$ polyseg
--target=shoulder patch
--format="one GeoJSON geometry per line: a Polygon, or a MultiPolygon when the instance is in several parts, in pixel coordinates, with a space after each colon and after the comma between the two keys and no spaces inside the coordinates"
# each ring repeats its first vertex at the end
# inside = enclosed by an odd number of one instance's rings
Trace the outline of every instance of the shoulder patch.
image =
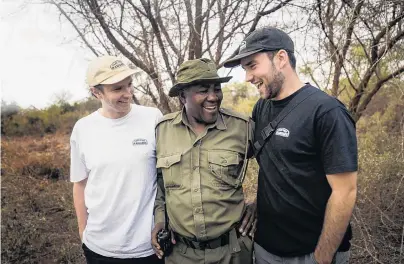
{"type": "Polygon", "coordinates": [[[239,113],[235,111],[223,108],[220,108],[220,111],[222,114],[234,117],[241,119],[247,122],[248,122],[250,118],[246,115],[239,113]]]}
{"type": "Polygon", "coordinates": [[[156,127],[160,124],[166,121],[171,120],[177,117],[179,113],[180,115],[181,111],[177,111],[177,112],[170,113],[165,115],[157,122],[156,127]]]}

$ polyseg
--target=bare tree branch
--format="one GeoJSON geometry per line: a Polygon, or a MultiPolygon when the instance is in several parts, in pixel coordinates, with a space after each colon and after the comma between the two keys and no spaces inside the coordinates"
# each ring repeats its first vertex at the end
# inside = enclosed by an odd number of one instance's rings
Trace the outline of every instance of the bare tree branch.
{"type": "MultiPolygon", "coordinates": [[[[247,35],[255,30],[257,26],[260,19],[264,16],[270,15],[271,14],[277,11],[288,4],[290,2],[294,0],[287,0],[285,1],[280,3],[276,6],[270,9],[270,10],[259,12],[254,19],[252,24],[246,35],[247,35]]],[[[236,49],[233,53],[228,59],[229,59],[237,55],[238,53],[238,49],[236,49]]],[[[219,64],[218,67],[219,68],[223,67],[224,62],[223,64],[223,62],[219,64]]]]}
{"type": "Polygon", "coordinates": [[[175,54],[179,54],[179,51],[175,45],[173,41],[169,35],[163,23],[161,16],[161,11],[158,6],[157,3],[157,1],[155,0],[154,3],[154,8],[156,16],[156,20],[158,25],[162,32],[170,47],[173,51],[175,54]]]}
{"type": "Polygon", "coordinates": [[[144,11],[140,9],[130,0],[124,0],[126,1],[130,2],[129,3],[132,7],[132,8],[141,14],[145,17],[147,17],[147,15],[144,11]]]}
{"type": "Polygon", "coordinates": [[[175,81],[175,77],[168,60],[168,56],[163,42],[161,37],[160,30],[156,21],[153,15],[152,16],[150,1],[148,0],[140,0],[143,6],[146,11],[147,17],[152,25],[153,31],[157,39],[160,49],[162,53],[163,59],[169,75],[171,79],[172,83],[176,82],[175,81]]]}
{"type": "Polygon", "coordinates": [[[104,19],[104,18],[100,12],[100,7],[98,4],[97,0],[86,0],[90,7],[91,11],[94,15],[96,17],[108,38],[111,42],[122,54],[128,58],[138,67],[146,72],[150,72],[146,65],[131,54],[115,37],[110,30],[109,26],[104,19]]]}
{"type": "Polygon", "coordinates": [[[194,54],[195,58],[199,58],[202,57],[202,41],[201,37],[202,21],[203,23],[202,16],[202,5],[203,1],[201,0],[195,0],[195,14],[194,31],[195,31],[193,35],[194,37],[193,41],[194,43],[194,54]]]}
{"type": "Polygon", "coordinates": [[[292,0],[286,0],[284,1],[282,3],[282,1],[276,6],[270,9],[270,10],[259,12],[256,16],[247,34],[251,33],[252,32],[256,29],[256,25],[257,26],[260,19],[264,16],[270,15],[271,14],[277,11],[288,4],[288,3],[294,1],[292,0]]]}
{"type": "Polygon", "coordinates": [[[371,54],[372,62],[373,63],[380,58],[379,55],[384,53],[382,52],[378,52],[378,47],[381,40],[387,33],[388,31],[398,23],[403,20],[404,16],[404,12],[401,13],[401,14],[387,24],[387,26],[382,29],[379,33],[374,39],[372,45],[372,50],[371,54]]]}
{"type": "Polygon", "coordinates": [[[400,68],[399,68],[395,71],[377,82],[372,90],[366,95],[358,108],[356,118],[359,118],[370,102],[374,96],[380,89],[384,84],[394,78],[397,78],[400,74],[404,73],[404,66],[400,68]]]}
{"type": "Polygon", "coordinates": [[[92,45],[90,45],[83,33],[80,31],[76,25],[63,9],[60,4],[56,3],[54,0],[50,0],[49,4],[50,3],[57,7],[58,9],[61,13],[70,23],[83,41],[86,45],[94,54],[94,55],[99,56],[98,52],[94,49],[92,45]]]}
{"type": "MultiPolygon", "coordinates": [[[[253,31],[261,19],[284,7],[293,0],[280,1],[276,0],[253,1],[249,0],[183,0],[141,0],[137,1],[131,0],[52,0],[56,3],[62,3],[65,15],[59,10],[60,14],[69,19],[76,29],[87,42],[86,46],[98,55],[102,54],[121,55],[129,59],[133,65],[140,69],[149,83],[149,87],[137,87],[142,91],[141,95],[146,95],[166,113],[176,108],[175,102],[166,95],[167,88],[173,84],[175,75],[179,65],[186,59],[191,59],[203,56],[207,53],[216,63],[220,62],[236,38],[243,34],[253,31]]],[[[40,0],[46,2],[51,0],[40,0]]]]}

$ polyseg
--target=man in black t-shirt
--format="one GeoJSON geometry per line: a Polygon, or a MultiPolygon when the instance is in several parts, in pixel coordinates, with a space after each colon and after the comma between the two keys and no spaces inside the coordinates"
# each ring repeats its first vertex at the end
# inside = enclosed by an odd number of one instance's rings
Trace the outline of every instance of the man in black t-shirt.
{"type": "Polygon", "coordinates": [[[357,190],[357,148],[355,124],[344,105],[334,98],[312,86],[301,81],[296,72],[296,60],[294,54],[294,43],[286,33],[276,28],[268,27],[253,31],[241,44],[238,55],[225,62],[225,67],[233,67],[241,64],[246,72],[246,81],[255,84],[258,88],[262,98],[255,104],[252,116],[255,123],[254,142],[261,143],[262,149],[255,154],[260,167],[258,181],[257,206],[258,221],[255,236],[255,255],[257,264],[270,263],[321,263],[348,263],[349,259],[350,240],[352,236],[351,228],[349,223],[355,203],[357,190]],[[279,115],[283,117],[289,103],[293,104],[305,97],[275,128],[273,134],[265,141],[261,131],[279,115]]]}

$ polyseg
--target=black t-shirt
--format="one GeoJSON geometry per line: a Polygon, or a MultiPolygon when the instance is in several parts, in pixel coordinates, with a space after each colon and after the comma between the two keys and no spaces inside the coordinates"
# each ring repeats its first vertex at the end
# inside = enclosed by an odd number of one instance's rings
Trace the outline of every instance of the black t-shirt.
{"type": "MultiPolygon", "coordinates": [[[[355,124],[344,105],[334,98],[319,90],[309,97],[291,112],[278,126],[275,132],[263,148],[257,159],[260,166],[258,181],[257,205],[258,215],[257,230],[255,236],[256,242],[270,253],[280,256],[287,257],[298,256],[308,254],[314,251],[322,230],[326,206],[331,193],[331,189],[325,174],[332,174],[357,171],[357,145],[355,129],[355,124]],[[270,157],[276,158],[275,163],[270,157]]],[[[295,93],[284,99],[277,101],[260,99],[254,107],[252,117],[255,123],[254,141],[261,140],[261,130],[279,114],[292,98],[305,89],[318,89],[308,84],[295,93]]],[[[349,226],[338,251],[347,251],[350,247],[350,240],[352,236],[351,227],[349,226]]]]}

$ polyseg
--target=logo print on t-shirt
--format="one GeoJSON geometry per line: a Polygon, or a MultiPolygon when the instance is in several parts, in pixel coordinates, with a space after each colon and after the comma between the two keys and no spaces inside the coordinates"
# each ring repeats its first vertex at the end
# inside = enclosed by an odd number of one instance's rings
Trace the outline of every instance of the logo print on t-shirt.
{"type": "Polygon", "coordinates": [[[275,135],[281,136],[284,137],[289,137],[289,130],[285,128],[278,128],[275,133],[275,135]]]}
{"type": "Polygon", "coordinates": [[[145,139],[139,138],[138,139],[134,139],[132,142],[133,146],[140,145],[147,145],[148,143],[149,142],[145,139]]]}

